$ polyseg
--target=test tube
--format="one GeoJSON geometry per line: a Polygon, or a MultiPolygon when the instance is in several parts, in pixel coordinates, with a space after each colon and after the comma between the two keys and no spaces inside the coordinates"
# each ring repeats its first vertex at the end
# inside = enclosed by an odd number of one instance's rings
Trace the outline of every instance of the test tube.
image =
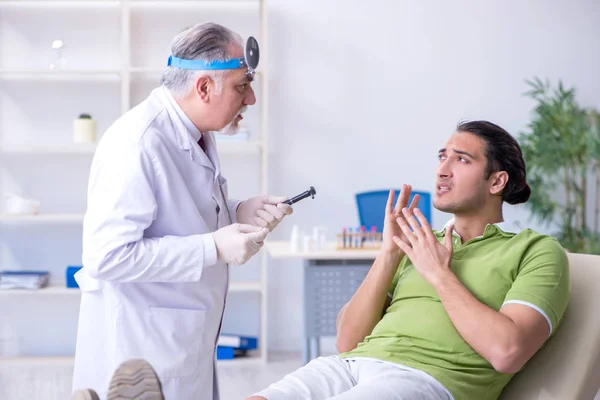
{"type": "Polygon", "coordinates": [[[377,247],[377,228],[376,226],[372,226],[371,229],[370,242],[370,246],[373,247],[377,247]]]}

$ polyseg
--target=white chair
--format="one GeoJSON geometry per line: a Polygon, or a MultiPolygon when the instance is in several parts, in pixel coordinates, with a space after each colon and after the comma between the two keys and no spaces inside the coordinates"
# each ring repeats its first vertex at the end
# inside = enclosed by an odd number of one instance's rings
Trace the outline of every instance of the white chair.
{"type": "Polygon", "coordinates": [[[577,254],[569,254],[571,286],[571,298],[561,326],[556,333],[509,383],[500,397],[501,400],[593,400],[600,387],[600,256],[577,254]]]}

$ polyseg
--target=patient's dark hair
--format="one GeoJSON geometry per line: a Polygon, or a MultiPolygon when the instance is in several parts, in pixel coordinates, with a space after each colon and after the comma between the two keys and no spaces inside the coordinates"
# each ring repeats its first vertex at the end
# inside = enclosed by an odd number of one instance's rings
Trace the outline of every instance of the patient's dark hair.
{"type": "Polygon", "coordinates": [[[487,169],[485,178],[488,179],[493,172],[502,171],[506,171],[509,177],[507,185],[503,191],[502,196],[503,200],[512,205],[524,203],[528,201],[531,191],[526,179],[526,168],[521,149],[515,138],[502,128],[488,121],[471,121],[469,122],[460,122],[457,128],[457,132],[467,132],[475,135],[484,140],[486,144],[487,169]]]}

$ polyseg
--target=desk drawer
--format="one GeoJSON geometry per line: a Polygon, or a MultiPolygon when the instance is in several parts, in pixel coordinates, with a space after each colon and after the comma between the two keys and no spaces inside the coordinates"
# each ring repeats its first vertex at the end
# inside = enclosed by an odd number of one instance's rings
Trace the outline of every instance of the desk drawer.
{"type": "Polygon", "coordinates": [[[336,318],[341,308],[354,294],[364,279],[372,265],[372,261],[349,260],[342,263],[338,261],[321,261],[311,262],[305,269],[305,287],[304,291],[305,307],[305,327],[307,336],[336,336],[336,318]]]}

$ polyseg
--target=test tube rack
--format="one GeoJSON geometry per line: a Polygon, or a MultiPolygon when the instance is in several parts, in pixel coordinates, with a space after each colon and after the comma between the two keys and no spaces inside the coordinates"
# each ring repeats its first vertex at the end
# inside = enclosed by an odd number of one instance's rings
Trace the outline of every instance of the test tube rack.
{"type": "Polygon", "coordinates": [[[380,249],[382,245],[382,233],[378,232],[359,232],[347,233],[337,233],[337,241],[336,250],[369,250],[380,249]]]}

